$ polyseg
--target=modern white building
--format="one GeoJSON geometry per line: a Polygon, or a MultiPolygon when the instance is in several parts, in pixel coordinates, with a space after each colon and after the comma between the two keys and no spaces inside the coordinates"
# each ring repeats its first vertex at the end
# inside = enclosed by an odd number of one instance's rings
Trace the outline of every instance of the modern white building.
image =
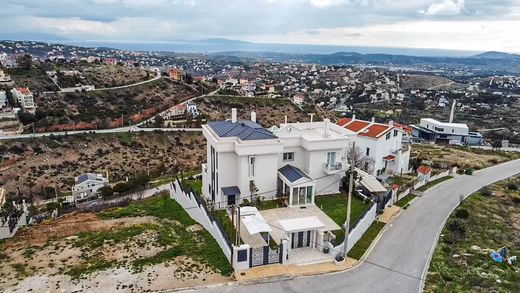
{"type": "Polygon", "coordinates": [[[86,201],[98,197],[98,190],[103,187],[109,185],[109,181],[108,178],[102,176],[102,174],[86,173],[75,178],[75,184],[72,189],[72,195],[75,201],[80,202],[86,201]]]}
{"type": "Polygon", "coordinates": [[[0,70],[0,82],[7,82],[11,81],[11,80],[10,76],[5,73],[1,68],[0,70]]]}
{"type": "Polygon", "coordinates": [[[287,196],[289,207],[314,204],[314,195],[338,192],[341,179],[346,168],[346,150],[355,133],[334,124],[329,121],[304,123],[286,123],[268,130],[256,123],[256,113],[251,112],[251,120],[237,120],[236,109],[232,109],[232,120],[210,122],[203,126],[203,133],[207,141],[207,163],[203,164],[202,193],[218,207],[222,208],[228,205],[239,204],[245,199],[249,200],[257,196],[268,199],[278,196],[287,196]]]}
{"type": "Polygon", "coordinates": [[[7,107],[7,101],[6,92],[4,91],[0,91],[0,109],[3,109],[7,107]]]}
{"type": "Polygon", "coordinates": [[[188,101],[186,104],[186,110],[191,116],[192,117],[197,117],[199,115],[199,111],[198,111],[196,103],[193,101],[188,101]]]}
{"type": "Polygon", "coordinates": [[[446,123],[430,118],[421,118],[419,125],[412,125],[413,131],[412,133],[413,137],[435,142],[435,143],[454,144],[481,145],[483,142],[483,138],[481,134],[476,132],[470,132],[467,124],[461,123],[446,123]]]}
{"type": "Polygon", "coordinates": [[[359,161],[363,162],[359,168],[368,173],[375,176],[388,172],[405,173],[409,173],[410,144],[403,142],[403,137],[406,137],[405,127],[391,121],[388,124],[376,123],[373,118],[372,121],[367,121],[356,119],[354,114],[352,118],[343,118],[338,121],[338,125],[351,131],[357,134],[355,138],[357,152],[360,152],[362,157],[359,161]]]}
{"type": "Polygon", "coordinates": [[[28,87],[19,88],[21,87],[17,88],[13,88],[10,93],[12,93],[14,98],[18,101],[21,107],[22,108],[27,111],[32,112],[36,111],[36,106],[33,95],[30,91],[28,87]]]}

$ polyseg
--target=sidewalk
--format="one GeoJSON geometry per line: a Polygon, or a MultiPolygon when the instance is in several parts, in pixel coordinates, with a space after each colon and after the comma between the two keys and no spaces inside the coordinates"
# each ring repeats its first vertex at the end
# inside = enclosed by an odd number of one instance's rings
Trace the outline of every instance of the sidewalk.
{"type": "Polygon", "coordinates": [[[379,217],[379,222],[381,222],[387,224],[391,222],[400,214],[402,210],[399,206],[393,205],[393,206],[386,208],[383,213],[379,217]]]}
{"type": "Polygon", "coordinates": [[[267,281],[275,277],[282,278],[292,278],[302,276],[322,274],[337,272],[352,268],[359,262],[353,258],[348,258],[345,262],[339,265],[332,262],[308,265],[300,265],[292,264],[288,265],[278,264],[255,267],[245,271],[239,272],[235,272],[235,278],[239,283],[258,282],[267,281]]]}

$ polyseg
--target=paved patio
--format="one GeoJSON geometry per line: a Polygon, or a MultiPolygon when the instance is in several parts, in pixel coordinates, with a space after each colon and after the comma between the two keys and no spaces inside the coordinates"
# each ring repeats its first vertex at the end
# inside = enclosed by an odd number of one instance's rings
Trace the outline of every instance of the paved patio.
{"type": "Polygon", "coordinates": [[[334,259],[332,254],[326,254],[316,248],[311,248],[305,247],[307,248],[300,248],[292,249],[289,255],[288,263],[291,264],[302,265],[306,265],[322,263],[333,262],[334,259]]]}
{"type": "Polygon", "coordinates": [[[274,241],[279,245],[282,239],[286,238],[286,233],[283,229],[280,223],[280,220],[296,219],[300,218],[317,217],[321,223],[325,224],[325,230],[332,231],[341,229],[342,228],[338,225],[320,209],[316,205],[303,206],[305,207],[280,208],[265,210],[260,211],[261,214],[272,229],[271,235],[274,241]]]}

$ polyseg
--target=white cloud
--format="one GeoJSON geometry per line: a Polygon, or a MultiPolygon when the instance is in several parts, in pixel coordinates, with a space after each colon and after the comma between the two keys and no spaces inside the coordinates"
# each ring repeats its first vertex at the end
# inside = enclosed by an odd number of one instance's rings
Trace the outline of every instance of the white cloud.
{"type": "Polygon", "coordinates": [[[437,16],[450,16],[459,15],[465,12],[465,0],[443,0],[443,1],[436,3],[431,4],[426,11],[423,10],[419,12],[426,15],[437,16]]]}
{"type": "Polygon", "coordinates": [[[250,41],[269,43],[307,44],[382,47],[440,49],[465,50],[477,50],[484,51],[493,50],[511,52],[520,52],[520,35],[516,33],[516,28],[520,27],[520,20],[471,20],[466,21],[407,21],[390,24],[384,24],[350,27],[344,27],[312,30],[312,34],[307,30],[286,34],[246,36],[241,37],[250,41]]]}
{"type": "Polygon", "coordinates": [[[310,4],[314,6],[323,8],[326,7],[341,5],[347,3],[347,1],[343,0],[310,0],[310,4]]]}

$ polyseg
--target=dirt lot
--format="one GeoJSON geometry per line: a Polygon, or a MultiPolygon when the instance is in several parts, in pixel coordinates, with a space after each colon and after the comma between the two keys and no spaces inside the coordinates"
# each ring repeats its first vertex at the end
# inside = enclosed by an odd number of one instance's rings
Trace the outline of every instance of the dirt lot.
{"type": "Polygon", "coordinates": [[[415,144],[412,148],[411,158],[416,157],[422,160],[429,160],[434,168],[445,169],[449,167],[456,166],[460,168],[465,168],[480,169],[494,165],[520,157],[520,153],[509,153],[501,151],[492,151],[477,149],[466,147],[435,145],[423,145],[415,144]]]}
{"type": "Polygon", "coordinates": [[[439,76],[427,75],[404,75],[400,77],[401,83],[401,87],[404,89],[420,89],[443,90],[447,90],[460,89],[464,87],[464,86],[453,81],[447,78],[439,76]]]}
{"type": "Polygon", "coordinates": [[[207,231],[193,221],[184,211],[172,213],[181,207],[169,198],[160,196],[139,202],[124,208],[119,208],[96,214],[73,214],[45,223],[23,229],[16,237],[0,243],[0,292],[90,292],[143,292],[230,281],[230,268],[222,252],[207,231]]]}
{"type": "Polygon", "coordinates": [[[19,186],[21,195],[41,197],[45,186],[57,186],[60,192],[70,191],[74,177],[86,172],[97,172],[109,175],[110,182],[115,183],[140,174],[148,174],[152,177],[197,169],[205,159],[205,142],[201,133],[174,132],[143,132],[141,133],[102,134],[94,134],[0,142],[0,185],[4,184],[7,194],[16,194],[19,186]]]}
{"type": "Polygon", "coordinates": [[[98,88],[114,87],[131,84],[151,79],[155,76],[155,73],[142,69],[132,68],[127,66],[98,64],[94,66],[84,66],[76,68],[91,84],[98,88]]]}
{"type": "Polygon", "coordinates": [[[285,99],[258,98],[240,97],[230,97],[214,96],[198,99],[196,101],[199,111],[208,116],[210,120],[221,120],[230,119],[231,115],[231,108],[237,108],[239,119],[250,119],[250,112],[255,111],[257,115],[257,120],[263,127],[270,127],[276,124],[284,123],[284,116],[288,115],[288,122],[305,122],[310,120],[310,116],[305,113],[293,105],[289,100],[285,99]]]}
{"type": "MultiPolygon", "coordinates": [[[[118,119],[123,115],[126,122],[130,115],[136,114],[149,110],[154,110],[158,112],[171,105],[178,103],[194,96],[199,95],[193,88],[180,84],[161,79],[153,82],[133,87],[115,90],[71,93],[49,93],[41,96],[36,99],[39,111],[37,127],[43,127],[55,124],[72,124],[72,122],[87,122],[118,119]]],[[[107,128],[111,126],[100,125],[99,128],[107,128]]]]}

